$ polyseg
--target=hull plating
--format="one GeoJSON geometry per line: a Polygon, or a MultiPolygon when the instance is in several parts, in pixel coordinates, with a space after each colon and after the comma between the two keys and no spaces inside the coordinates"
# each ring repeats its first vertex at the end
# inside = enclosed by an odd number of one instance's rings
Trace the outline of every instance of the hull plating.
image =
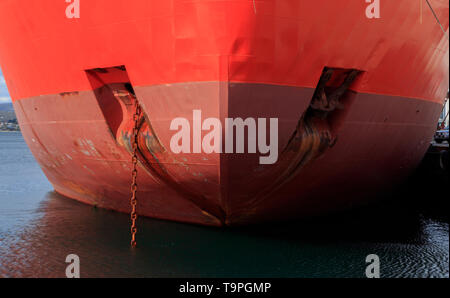
{"type": "MultiPolygon", "coordinates": [[[[404,178],[419,163],[429,144],[429,137],[435,129],[434,121],[441,105],[415,99],[351,93],[344,98],[345,107],[329,121],[332,132],[337,138],[335,144],[301,165],[299,170],[279,181],[280,172],[294,163],[296,159],[291,155],[284,159],[282,154],[275,165],[259,165],[257,154],[172,154],[168,146],[174,132],[169,130],[171,118],[178,117],[192,118],[192,110],[199,107],[205,117],[215,117],[222,120],[227,117],[254,117],[279,118],[279,152],[286,148],[314,91],[310,89],[253,84],[228,84],[220,82],[203,83],[190,83],[136,88],[136,93],[159,141],[165,149],[152,150],[159,158],[150,165],[157,169],[164,168],[169,178],[160,180],[144,163],[140,164],[138,181],[139,187],[139,213],[146,216],[211,225],[242,224],[316,214],[346,207],[371,198],[373,194],[404,178]],[[181,105],[177,105],[181,98],[190,98],[181,105]],[[281,94],[284,105],[277,102],[281,94]]],[[[24,135],[33,153],[57,191],[69,197],[101,207],[128,212],[131,165],[129,152],[113,135],[93,92],[81,92],[76,94],[43,96],[17,101],[15,105],[24,135]],[[64,115],[55,111],[68,111],[64,115]]]]}
{"type": "MultiPolygon", "coordinates": [[[[209,225],[242,224],[314,214],[345,207],[369,198],[372,194],[404,178],[420,161],[432,137],[448,85],[448,43],[431,13],[424,13],[419,23],[420,5],[412,5],[410,0],[384,1],[380,20],[366,19],[367,2],[355,0],[345,4],[327,0],[220,1],[100,0],[83,2],[80,19],[66,19],[65,12],[67,2],[30,0],[25,5],[19,1],[0,1],[0,43],[0,62],[25,139],[43,170],[57,191],[69,197],[101,207],[128,212],[131,160],[126,132],[129,131],[129,102],[115,102],[103,81],[93,79],[88,70],[126,66],[127,76],[106,78],[119,97],[126,92],[124,83],[131,84],[144,110],[139,176],[139,214],[148,216],[209,225]],[[273,165],[260,165],[256,154],[172,154],[170,150],[170,121],[177,117],[191,118],[194,109],[201,109],[203,117],[226,118],[279,118],[279,161],[273,165]],[[307,111],[325,68],[357,70],[360,74],[341,98],[343,109],[337,110],[324,120],[308,116],[307,111]]],[[[448,30],[448,1],[435,0],[433,6],[444,28],[448,30]]]]}

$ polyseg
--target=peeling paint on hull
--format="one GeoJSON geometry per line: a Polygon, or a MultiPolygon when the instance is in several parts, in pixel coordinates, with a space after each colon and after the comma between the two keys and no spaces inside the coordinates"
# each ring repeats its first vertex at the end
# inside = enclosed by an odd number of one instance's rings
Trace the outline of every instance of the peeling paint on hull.
{"type": "MultiPolygon", "coordinates": [[[[131,165],[127,136],[129,120],[126,83],[131,85],[145,113],[140,139],[139,214],[147,216],[208,225],[235,225],[290,218],[326,212],[366,201],[371,195],[407,176],[421,160],[433,135],[448,85],[449,44],[432,14],[424,15],[422,23],[418,22],[419,6],[410,5],[411,0],[384,1],[382,20],[366,19],[367,2],[347,1],[344,7],[340,1],[320,0],[229,0],[213,1],[109,0],[83,1],[84,16],[75,20],[64,17],[66,2],[56,5],[53,1],[27,0],[27,6],[21,1],[0,1],[0,44],[0,63],[25,140],[56,191],[74,199],[108,209],[129,212],[131,165]],[[259,165],[257,154],[173,154],[168,150],[171,136],[170,123],[176,116],[191,120],[194,109],[202,110],[202,117],[227,118],[279,118],[279,151],[284,153],[275,165],[259,165]],[[363,73],[342,99],[343,108],[322,119],[318,117],[308,118],[305,114],[325,68],[358,70],[363,73]],[[114,68],[113,77],[103,68],[114,68]]],[[[434,10],[446,31],[449,23],[448,1],[434,1],[434,10]]],[[[320,99],[312,105],[328,109],[338,105],[334,100],[324,104],[320,99]]]]}
{"type": "MultiPolygon", "coordinates": [[[[381,189],[404,178],[420,161],[428,146],[428,140],[434,129],[433,120],[439,113],[440,105],[420,100],[349,92],[343,102],[346,108],[333,117],[333,129],[327,127],[339,140],[324,151],[310,150],[320,145],[321,135],[304,131],[298,149],[292,142],[293,133],[297,131],[301,117],[305,112],[314,93],[313,89],[267,85],[212,82],[141,87],[136,87],[136,93],[152,126],[151,132],[145,124],[140,133],[142,152],[148,156],[141,156],[138,179],[139,189],[139,213],[144,216],[209,225],[236,225],[306,216],[344,208],[355,203],[363,203],[371,197],[367,194],[381,189]],[[193,109],[201,109],[205,117],[215,117],[222,120],[227,117],[261,117],[281,119],[279,130],[279,151],[288,150],[275,165],[259,165],[257,154],[174,154],[167,150],[173,131],[169,130],[170,120],[176,117],[191,118],[193,109]],[[260,192],[281,177],[280,171],[288,172],[289,177],[261,199],[260,192]],[[146,142],[151,134],[156,134],[160,144],[155,147],[146,142]],[[195,98],[205,100],[189,101],[182,106],[176,104],[180,99],[195,98]],[[323,152],[316,156],[308,156],[313,152],[323,152]],[[295,161],[296,168],[288,168],[295,161]],[[278,102],[283,95],[283,106],[278,102]],[[152,153],[159,158],[152,160],[152,153]],[[389,107],[383,110],[379,105],[389,107]],[[385,120],[388,114],[390,121],[385,120]]],[[[94,92],[81,92],[70,101],[61,101],[58,95],[43,96],[21,100],[14,103],[25,139],[48,178],[59,193],[86,203],[123,212],[129,212],[129,193],[131,169],[131,156],[129,150],[118,142],[112,134],[99,106],[94,92]],[[50,112],[46,113],[44,107],[50,105],[60,110],[72,110],[71,115],[63,118],[50,112]],[[29,107],[38,107],[38,112],[29,107]]],[[[319,121],[308,129],[320,129],[321,125],[319,121]]]]}

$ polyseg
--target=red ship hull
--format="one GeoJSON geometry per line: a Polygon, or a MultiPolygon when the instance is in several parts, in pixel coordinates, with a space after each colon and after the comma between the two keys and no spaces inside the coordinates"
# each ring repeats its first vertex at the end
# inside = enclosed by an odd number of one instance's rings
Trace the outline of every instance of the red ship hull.
{"type": "MultiPolygon", "coordinates": [[[[374,194],[405,178],[420,162],[433,135],[448,85],[448,42],[431,13],[426,11],[420,19],[420,6],[405,0],[383,2],[381,19],[367,19],[365,13],[366,1],[353,1],[344,5],[331,1],[203,1],[97,1],[81,4],[81,19],[67,19],[64,13],[67,4],[50,1],[30,1],[26,8],[12,1],[0,1],[0,61],[25,140],[56,191],[71,198],[100,207],[128,212],[132,169],[129,132],[132,128],[132,106],[135,99],[143,108],[139,138],[138,197],[138,214],[146,216],[209,225],[236,225],[318,214],[365,202],[374,194]],[[261,166],[258,154],[204,153],[172,153],[169,144],[174,132],[169,129],[173,118],[182,117],[192,121],[193,110],[201,110],[203,118],[219,118],[223,124],[226,118],[279,118],[278,162],[261,166]],[[324,87],[330,95],[350,71],[355,70],[359,74],[339,97],[341,107],[330,112],[309,113],[327,68],[333,70],[333,76],[324,87]]],[[[444,28],[448,29],[448,2],[435,0],[433,4],[444,28]]]]}

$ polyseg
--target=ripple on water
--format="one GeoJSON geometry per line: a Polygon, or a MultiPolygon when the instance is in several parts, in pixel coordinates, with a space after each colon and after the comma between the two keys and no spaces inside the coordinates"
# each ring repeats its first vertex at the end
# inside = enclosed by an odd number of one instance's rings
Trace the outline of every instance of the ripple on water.
{"type": "Polygon", "coordinates": [[[66,256],[71,253],[77,253],[81,259],[81,272],[83,277],[315,277],[364,277],[366,255],[375,253],[380,256],[382,277],[449,277],[449,238],[448,221],[413,213],[406,217],[403,209],[384,208],[373,218],[366,214],[362,216],[342,216],[328,220],[319,220],[289,225],[268,226],[245,229],[220,229],[139,218],[139,248],[135,251],[129,250],[129,219],[128,215],[93,208],[55,194],[19,134],[4,136],[0,135],[0,217],[0,277],[64,277],[66,256]]]}

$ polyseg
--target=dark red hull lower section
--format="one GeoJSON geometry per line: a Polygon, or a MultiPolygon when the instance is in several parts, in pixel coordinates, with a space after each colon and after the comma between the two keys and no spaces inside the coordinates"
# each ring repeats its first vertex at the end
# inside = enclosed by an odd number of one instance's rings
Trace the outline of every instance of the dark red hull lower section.
{"type": "MultiPolygon", "coordinates": [[[[217,82],[194,82],[134,88],[136,95],[143,107],[146,119],[159,146],[146,143],[147,152],[142,152],[138,171],[138,213],[144,216],[209,225],[238,225],[273,220],[281,220],[327,212],[370,200],[373,194],[403,179],[418,165],[429,145],[441,107],[438,103],[417,99],[348,92],[341,100],[345,108],[334,112],[326,120],[327,129],[334,135],[335,143],[317,153],[314,145],[307,145],[304,138],[299,146],[290,148],[290,141],[311,101],[315,89],[273,85],[217,82]],[[279,161],[272,165],[259,165],[259,154],[172,154],[168,145],[174,132],[169,130],[171,120],[177,117],[191,118],[194,109],[201,110],[203,119],[210,117],[223,118],[279,118],[279,161]]],[[[103,108],[101,90],[39,96],[15,101],[14,104],[26,142],[57,192],[86,203],[123,212],[130,212],[131,155],[125,143],[115,131],[128,115],[119,116],[103,108]]]]}

